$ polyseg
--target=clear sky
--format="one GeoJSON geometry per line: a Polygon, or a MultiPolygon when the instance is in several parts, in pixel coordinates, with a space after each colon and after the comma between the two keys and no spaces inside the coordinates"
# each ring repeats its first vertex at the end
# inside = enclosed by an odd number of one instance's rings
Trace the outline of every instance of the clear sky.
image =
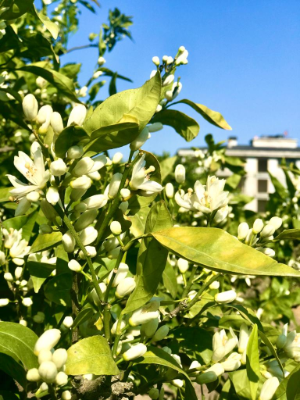
{"type": "MultiPolygon", "coordinates": [[[[148,79],[153,66],[151,60],[152,56],[175,55],[179,46],[184,45],[189,52],[189,64],[181,67],[177,70],[184,88],[178,98],[187,98],[221,112],[233,129],[231,132],[213,127],[187,106],[183,105],[179,108],[200,122],[200,134],[193,142],[187,143],[174,131],[168,127],[154,134],[144,149],[158,153],[165,151],[174,154],[179,147],[204,145],[204,135],[212,132],[217,141],[226,140],[230,134],[237,136],[240,144],[247,144],[253,136],[283,133],[286,129],[291,137],[300,139],[300,0],[294,0],[143,0],[101,0],[101,8],[97,10],[97,16],[84,9],[81,16],[79,32],[71,38],[69,47],[87,44],[89,32],[98,32],[100,24],[106,21],[109,8],[117,7],[127,15],[132,15],[134,23],[131,29],[134,41],[123,39],[111,53],[106,53],[107,67],[133,79],[133,83],[118,81],[118,91],[140,86],[148,79]]],[[[83,62],[80,82],[83,86],[92,73],[98,56],[96,48],[71,53],[62,57],[62,62],[83,62]]],[[[107,95],[107,89],[103,89],[99,98],[104,99],[107,95]]]]}

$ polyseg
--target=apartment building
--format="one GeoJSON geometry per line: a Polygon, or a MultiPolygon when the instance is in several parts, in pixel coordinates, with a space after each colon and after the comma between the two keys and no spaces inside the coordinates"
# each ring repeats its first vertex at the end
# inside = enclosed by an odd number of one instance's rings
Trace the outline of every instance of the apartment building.
{"type": "MultiPolygon", "coordinates": [[[[226,153],[229,156],[243,157],[246,161],[246,176],[242,178],[241,187],[243,193],[254,198],[246,207],[248,209],[263,212],[265,209],[269,194],[275,191],[268,174],[268,171],[278,179],[281,183],[285,185],[285,180],[283,172],[279,166],[282,159],[284,158],[288,164],[292,162],[300,169],[300,147],[298,147],[297,139],[288,138],[283,135],[276,135],[274,136],[268,136],[254,137],[251,141],[249,145],[239,145],[236,137],[230,137],[228,141],[226,153]]],[[[186,149],[181,149],[177,152],[180,156],[187,157],[192,156],[194,150],[186,149]]],[[[220,171],[219,176],[226,178],[230,176],[231,172],[226,168],[224,171],[220,171]]]]}

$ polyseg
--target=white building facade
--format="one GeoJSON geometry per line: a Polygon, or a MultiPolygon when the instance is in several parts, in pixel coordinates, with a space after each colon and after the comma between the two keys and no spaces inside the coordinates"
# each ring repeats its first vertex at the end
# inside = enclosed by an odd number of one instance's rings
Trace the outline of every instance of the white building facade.
{"type": "MultiPolygon", "coordinates": [[[[285,187],[285,177],[283,172],[280,167],[281,160],[285,159],[288,164],[292,162],[300,169],[300,149],[297,145],[297,140],[278,135],[278,136],[255,137],[249,145],[242,146],[238,145],[236,138],[229,138],[226,153],[227,156],[239,157],[246,160],[245,169],[247,174],[242,178],[241,187],[242,193],[255,198],[251,202],[247,204],[246,208],[255,211],[264,212],[270,193],[274,193],[274,188],[269,176],[268,171],[280,181],[285,187]]],[[[193,154],[193,150],[182,149],[177,153],[181,156],[189,157],[193,154]]],[[[218,176],[226,178],[231,175],[231,171],[226,169],[217,174],[218,176]]]]}

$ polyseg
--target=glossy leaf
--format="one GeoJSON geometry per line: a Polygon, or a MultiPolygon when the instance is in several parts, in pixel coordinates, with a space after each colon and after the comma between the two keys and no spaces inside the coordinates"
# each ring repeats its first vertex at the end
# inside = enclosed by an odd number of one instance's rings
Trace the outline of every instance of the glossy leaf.
{"type": "Polygon", "coordinates": [[[39,290],[46,279],[50,276],[52,271],[56,268],[55,264],[44,263],[32,261],[28,261],[26,265],[29,271],[32,280],[35,293],[38,293],[39,290]]]}
{"type": "Polygon", "coordinates": [[[300,240],[300,229],[290,229],[282,231],[279,235],[275,237],[273,241],[288,240],[300,240]]]}
{"type": "MultiPolygon", "coordinates": [[[[158,74],[148,81],[141,87],[137,89],[132,89],[121,92],[111,96],[97,107],[89,118],[85,119],[84,128],[89,135],[95,134],[99,129],[121,123],[124,116],[128,115],[136,119],[139,123],[139,129],[142,130],[149,121],[155,112],[158,103],[160,98],[161,82],[160,74],[158,74]]],[[[125,134],[123,136],[123,145],[130,143],[125,134]]],[[[132,141],[131,136],[130,139],[132,141]]]]}
{"type": "Polygon", "coordinates": [[[76,317],[73,324],[73,329],[77,326],[81,324],[90,319],[94,314],[94,312],[93,308],[89,307],[81,310],[76,317]]]}
{"type": "Polygon", "coordinates": [[[162,182],[164,181],[166,177],[174,172],[175,168],[175,164],[178,159],[177,155],[173,157],[167,158],[163,160],[160,162],[161,174],[162,182]]]}
{"type": "Polygon", "coordinates": [[[259,354],[258,345],[258,329],[257,325],[254,325],[249,339],[247,347],[246,368],[247,372],[247,376],[249,380],[250,391],[252,400],[255,400],[257,391],[260,374],[259,354]]]}
{"type": "Polygon", "coordinates": [[[33,244],[32,244],[30,253],[40,252],[41,251],[52,247],[61,241],[63,235],[59,232],[53,232],[49,234],[38,235],[33,244]]]}
{"type": "Polygon", "coordinates": [[[300,277],[300,272],[293,269],[284,264],[279,263],[250,247],[241,243],[235,238],[223,230],[216,228],[178,227],[174,228],[152,233],[153,237],[164,246],[171,251],[193,263],[203,265],[210,269],[222,272],[228,272],[234,274],[252,275],[273,276],[281,276],[300,277]]]}
{"type": "Polygon", "coordinates": [[[173,268],[168,262],[163,272],[163,280],[164,286],[170,293],[173,299],[175,299],[176,298],[178,286],[177,281],[175,270],[174,266],[173,268]]]}
{"type": "Polygon", "coordinates": [[[4,0],[1,4],[1,8],[8,8],[7,10],[2,13],[1,14],[1,19],[4,20],[12,20],[18,18],[22,15],[29,11],[31,9],[34,0],[4,0]]]}
{"type": "MultiPolygon", "coordinates": [[[[143,239],[139,249],[136,274],[136,287],[130,296],[127,302],[126,307],[123,311],[124,315],[141,307],[149,301],[155,293],[162,276],[166,264],[168,252],[157,241],[152,238],[143,239]]],[[[172,226],[172,221],[168,210],[164,202],[158,202],[153,205],[147,219],[145,232],[152,232],[163,227],[168,227],[172,226]]]]}
{"type": "Polygon", "coordinates": [[[68,349],[68,357],[66,365],[66,374],[71,375],[93,374],[98,375],[117,375],[119,371],[112,357],[110,349],[106,339],[101,336],[92,336],[79,341],[68,349]]]}
{"type": "Polygon", "coordinates": [[[37,358],[33,352],[34,346],[38,338],[36,334],[28,328],[22,325],[17,323],[8,322],[0,321],[0,352],[12,357],[15,360],[22,363],[26,369],[34,368],[38,366],[37,358]]]}
{"type": "Polygon", "coordinates": [[[55,23],[50,20],[47,15],[46,15],[42,12],[37,12],[37,11],[34,6],[35,11],[37,16],[45,26],[47,29],[51,34],[54,39],[57,39],[59,31],[59,26],[55,23]]]}
{"type": "Polygon", "coordinates": [[[155,114],[151,121],[152,122],[160,122],[164,125],[167,125],[173,127],[177,133],[178,133],[188,142],[192,141],[199,134],[200,128],[198,124],[194,119],[183,113],[179,111],[167,109],[155,114]]]}
{"type": "Polygon", "coordinates": [[[28,241],[30,239],[34,226],[37,215],[37,214],[38,213],[34,212],[30,214],[29,215],[16,217],[3,221],[3,227],[9,230],[11,228],[18,230],[22,229],[22,238],[28,241]]]}
{"type": "Polygon", "coordinates": [[[297,400],[299,399],[300,391],[299,385],[300,375],[300,365],[295,367],[293,371],[286,377],[282,380],[274,396],[274,399],[283,400],[297,400]]]}
{"type": "Polygon", "coordinates": [[[47,299],[57,304],[65,306],[71,306],[71,296],[70,292],[72,285],[72,273],[62,273],[51,278],[44,288],[44,293],[47,299]]]}
{"type": "Polygon", "coordinates": [[[194,390],[189,378],[187,374],[179,365],[174,359],[174,358],[163,350],[155,347],[149,347],[147,352],[143,355],[143,359],[140,361],[139,359],[139,364],[152,364],[159,365],[170,368],[174,370],[183,375],[186,381],[186,385],[188,386],[188,398],[186,395],[185,398],[187,400],[198,400],[194,390]]]}
{"type": "Polygon", "coordinates": [[[66,155],[67,150],[71,147],[71,146],[76,145],[80,142],[86,140],[84,139],[89,140],[89,138],[83,128],[76,126],[68,126],[61,132],[57,139],[55,143],[55,152],[58,157],[64,158],[66,155]]]}
{"type": "Polygon", "coordinates": [[[27,382],[26,378],[26,374],[24,368],[13,358],[3,353],[0,353],[0,369],[10,376],[20,384],[23,388],[26,387],[27,382]]]}
{"type": "Polygon", "coordinates": [[[183,99],[175,103],[172,103],[172,105],[182,103],[189,105],[191,107],[197,112],[202,115],[202,117],[208,121],[210,123],[222,129],[229,130],[233,130],[230,126],[219,112],[214,111],[210,109],[204,105],[192,102],[192,101],[187,99],[183,99]]]}
{"type": "Polygon", "coordinates": [[[241,369],[233,372],[229,372],[229,376],[233,384],[235,390],[240,400],[247,400],[245,399],[251,400],[251,395],[249,385],[249,381],[247,377],[247,372],[245,369],[241,369]]]}

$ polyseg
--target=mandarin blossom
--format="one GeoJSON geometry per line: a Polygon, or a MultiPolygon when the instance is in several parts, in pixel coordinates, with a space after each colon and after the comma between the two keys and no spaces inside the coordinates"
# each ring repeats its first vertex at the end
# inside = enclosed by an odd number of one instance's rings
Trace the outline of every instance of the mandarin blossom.
{"type": "Polygon", "coordinates": [[[32,192],[38,191],[44,188],[46,184],[49,179],[50,175],[49,171],[45,171],[44,160],[41,147],[37,142],[33,142],[31,146],[31,155],[33,160],[26,154],[20,151],[17,156],[14,157],[14,165],[24,177],[28,180],[30,184],[25,184],[19,180],[15,176],[7,174],[7,176],[14,187],[10,192],[11,195],[17,199],[21,199],[25,196],[32,192]]]}
{"type": "Polygon", "coordinates": [[[159,183],[150,180],[150,173],[155,171],[155,167],[151,166],[147,169],[145,167],[146,163],[145,158],[145,153],[133,167],[132,176],[129,185],[130,189],[135,190],[141,190],[144,196],[148,196],[158,192],[162,191],[163,187],[159,183]]]}

